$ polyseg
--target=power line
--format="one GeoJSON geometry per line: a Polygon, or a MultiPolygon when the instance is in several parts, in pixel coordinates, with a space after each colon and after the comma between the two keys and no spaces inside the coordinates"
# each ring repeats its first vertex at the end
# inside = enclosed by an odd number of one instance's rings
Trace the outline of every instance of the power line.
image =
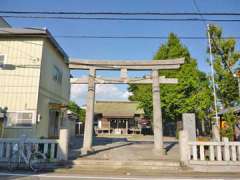
{"type": "MultiPolygon", "coordinates": [[[[228,63],[224,60],[224,53],[222,49],[218,47],[216,43],[214,38],[212,38],[210,32],[209,34],[210,28],[210,24],[209,26],[205,20],[204,22],[207,27],[208,31],[208,35],[210,36],[210,41],[209,41],[210,43],[212,39],[212,43],[216,49],[219,53],[222,59],[222,63],[226,66],[230,73],[231,73],[231,70],[229,66],[228,67],[228,63]]],[[[197,4],[196,0],[193,0],[194,5],[198,12],[198,13],[202,13],[200,11],[200,9],[197,4]]],[[[205,18],[201,15],[200,15],[203,20],[205,18]]],[[[211,44],[210,45],[211,47],[211,44]]]]}
{"type": "Polygon", "coordinates": [[[193,4],[198,13],[200,17],[203,21],[207,28],[207,23],[204,19],[206,18],[204,18],[202,13],[201,12],[199,7],[198,6],[197,2],[194,0],[193,0],[193,4]]]}
{"type": "MultiPolygon", "coordinates": [[[[71,38],[69,39],[73,38],[88,39],[167,39],[170,37],[164,36],[109,36],[87,35],[56,35],[53,37],[60,38],[67,38],[65,39],[71,38]]],[[[194,40],[203,40],[207,39],[207,37],[201,36],[178,36],[179,39],[194,40]]],[[[240,39],[240,36],[236,36],[238,37],[223,37],[220,39],[230,39],[228,38],[240,39]]]]}
{"type": "MultiPolygon", "coordinates": [[[[56,38],[73,39],[71,38],[88,39],[167,39],[170,37],[166,36],[122,36],[102,35],[57,35],[53,36],[56,38]]],[[[179,39],[192,40],[204,40],[208,38],[204,36],[203,36],[178,36],[179,39]]],[[[0,29],[0,31],[12,34],[17,37],[18,36],[22,36],[22,34],[18,35],[13,33],[13,32],[6,30],[4,30],[0,29]]],[[[22,43],[32,44],[40,46],[42,46],[42,44],[26,41],[22,41],[22,43]]],[[[221,39],[230,39],[228,38],[240,39],[240,36],[234,36],[232,37],[221,37],[221,39]]],[[[32,37],[32,35],[29,35],[25,34],[24,37],[32,37]]]]}
{"type": "MultiPolygon", "coordinates": [[[[229,71],[230,72],[231,72],[230,67],[229,67],[227,62],[225,61],[223,55],[224,57],[223,53],[224,54],[222,49],[218,47],[214,39],[215,38],[212,38],[210,32],[209,34],[210,28],[210,24],[209,26],[205,20],[204,22],[207,27],[208,31],[208,35],[210,36],[210,41],[209,41],[210,43],[212,39],[212,42],[212,43],[218,52],[219,52],[222,59],[222,63],[226,66],[229,71]]],[[[193,0],[193,3],[199,14],[200,13],[201,13],[200,9],[197,4],[196,0],[193,0]]],[[[203,20],[205,18],[201,15],[200,15],[203,20]]]]}
{"type": "MultiPolygon", "coordinates": [[[[93,35],[56,35],[53,37],[60,38],[72,38],[89,39],[168,39],[168,36],[111,36],[93,35]]],[[[204,36],[203,36],[178,36],[179,39],[194,40],[203,40],[208,38],[204,36]]],[[[22,41],[22,43],[32,44],[42,46],[42,44],[26,41],[22,41]]],[[[240,36],[236,36],[234,37],[221,37],[221,39],[230,39],[228,38],[240,39],[240,36]]],[[[13,32],[6,30],[0,30],[0,31],[8,33],[13,34],[17,37],[18,35],[15,35],[13,32]]],[[[23,37],[32,37],[32,35],[27,35],[27,34],[23,37]]],[[[19,35],[20,36],[22,36],[23,35],[19,35]]]]}
{"type": "Polygon", "coordinates": [[[70,16],[38,16],[20,15],[1,15],[2,17],[9,18],[18,18],[37,19],[56,19],[75,20],[93,20],[112,21],[182,21],[204,21],[221,22],[240,22],[240,19],[213,19],[189,18],[130,18],[112,17],[88,17],[70,16]]]}
{"type": "Polygon", "coordinates": [[[240,13],[218,12],[203,12],[205,13],[197,12],[88,12],[74,11],[70,12],[62,11],[10,11],[0,10],[0,13],[9,14],[40,14],[45,15],[43,14],[52,15],[121,15],[119,16],[125,15],[129,16],[134,15],[154,15],[154,16],[158,15],[177,16],[181,15],[184,16],[202,15],[213,16],[240,16],[240,13]]]}
{"type": "MultiPolygon", "coordinates": [[[[170,37],[166,36],[128,36],[130,35],[124,36],[104,35],[83,35],[79,34],[81,35],[56,35],[53,37],[58,38],[72,38],[89,39],[167,39],[170,37]]],[[[178,36],[179,39],[194,40],[201,40],[208,39],[207,37],[203,36],[178,36]]],[[[228,39],[232,38],[236,39],[240,39],[240,36],[231,36],[227,37],[221,37],[221,39],[228,39]]],[[[42,46],[42,44],[26,41],[22,41],[22,43],[32,44],[40,46],[42,46]]],[[[0,31],[8,33],[13,34],[17,37],[18,36],[23,36],[22,34],[18,35],[16,35],[12,32],[7,30],[3,30],[1,28],[0,31]]],[[[29,35],[25,34],[24,37],[32,37],[32,35],[29,35]]]]}
{"type": "MultiPolygon", "coordinates": [[[[214,71],[213,58],[212,54],[211,39],[209,30],[209,26],[205,20],[204,19],[203,15],[200,15],[201,19],[203,19],[203,22],[207,28],[208,36],[208,41],[209,49],[210,59],[211,65],[210,63],[211,69],[211,75],[213,91],[214,101],[215,116],[216,120],[216,124],[218,127],[218,120],[217,122],[218,117],[217,100],[216,88],[215,83],[214,71]]],[[[198,13],[201,13],[200,8],[199,8],[197,3],[196,0],[193,0],[193,4],[198,13]]],[[[215,138],[217,138],[218,141],[218,135],[219,133],[216,134],[214,131],[212,133],[215,138]]]]}

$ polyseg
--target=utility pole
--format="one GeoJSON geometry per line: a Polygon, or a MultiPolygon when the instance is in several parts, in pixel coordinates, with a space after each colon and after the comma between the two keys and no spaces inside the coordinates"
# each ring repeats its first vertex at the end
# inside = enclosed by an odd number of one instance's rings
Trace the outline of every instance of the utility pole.
{"type": "Polygon", "coordinates": [[[239,96],[240,98],[240,76],[238,74],[237,78],[238,82],[238,86],[239,96]]]}
{"type": "Polygon", "coordinates": [[[214,74],[213,61],[212,50],[211,43],[210,30],[210,26],[209,24],[207,25],[208,35],[209,52],[210,56],[211,72],[211,76],[213,89],[214,101],[215,117],[215,121],[212,128],[213,139],[216,141],[220,141],[219,123],[218,117],[217,104],[217,99],[216,92],[215,81],[214,74]]]}

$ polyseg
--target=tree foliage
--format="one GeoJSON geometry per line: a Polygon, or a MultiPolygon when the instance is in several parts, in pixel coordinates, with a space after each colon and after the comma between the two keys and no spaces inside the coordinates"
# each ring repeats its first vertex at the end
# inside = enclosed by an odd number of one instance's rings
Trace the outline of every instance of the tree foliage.
{"type": "Polygon", "coordinates": [[[236,62],[240,57],[240,53],[235,51],[237,50],[235,49],[236,43],[235,39],[231,38],[225,39],[222,38],[222,30],[219,26],[211,25],[209,29],[211,40],[212,53],[214,57],[214,61],[215,79],[217,86],[216,85],[217,95],[218,99],[220,99],[223,106],[226,107],[230,106],[234,104],[238,98],[238,86],[237,79],[235,78],[230,70],[231,66],[235,64],[236,62]]]}
{"type": "MultiPolygon", "coordinates": [[[[161,104],[163,115],[163,119],[170,121],[175,121],[181,118],[182,113],[191,112],[196,113],[197,117],[201,119],[205,118],[206,114],[210,107],[212,103],[212,97],[207,76],[203,72],[199,71],[197,65],[196,61],[191,57],[189,52],[187,48],[183,45],[175,34],[171,33],[169,36],[168,40],[165,44],[161,45],[158,51],[154,57],[156,60],[176,58],[185,57],[185,64],[183,64],[179,70],[161,70],[160,73],[161,76],[174,77],[178,79],[178,84],[174,85],[160,84],[161,98],[161,104]]],[[[144,109],[146,115],[151,118],[152,116],[152,89],[151,85],[130,85],[129,89],[133,94],[130,98],[130,100],[135,100],[140,102],[140,106],[144,109]]]]}
{"type": "Polygon", "coordinates": [[[225,125],[221,130],[220,132],[223,137],[228,137],[230,141],[233,141],[234,139],[234,130],[236,123],[237,119],[236,116],[232,110],[224,114],[225,125]]]}
{"type": "Polygon", "coordinates": [[[68,105],[68,109],[74,113],[77,114],[78,117],[81,122],[84,122],[85,120],[85,113],[86,113],[84,109],[80,108],[74,101],[70,101],[68,105]]]}

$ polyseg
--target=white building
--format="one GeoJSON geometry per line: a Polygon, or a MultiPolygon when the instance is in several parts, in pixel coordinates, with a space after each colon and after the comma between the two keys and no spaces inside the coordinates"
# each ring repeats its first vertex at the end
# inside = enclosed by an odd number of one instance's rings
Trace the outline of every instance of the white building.
{"type": "MultiPolygon", "coordinates": [[[[8,117],[4,130],[3,137],[18,137],[22,134],[26,134],[31,137],[47,137],[45,138],[57,137],[59,132],[59,128],[64,124],[63,107],[68,104],[70,93],[70,72],[68,66],[68,57],[60,46],[53,37],[49,31],[45,29],[21,28],[0,28],[0,107],[8,107],[8,117]]],[[[3,20],[0,24],[4,24],[3,20]]]]}

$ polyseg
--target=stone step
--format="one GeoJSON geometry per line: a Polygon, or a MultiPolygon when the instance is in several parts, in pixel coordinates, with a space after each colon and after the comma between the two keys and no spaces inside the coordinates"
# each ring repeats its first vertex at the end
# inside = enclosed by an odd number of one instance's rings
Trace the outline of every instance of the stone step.
{"type": "Polygon", "coordinates": [[[99,160],[93,159],[95,160],[85,159],[78,159],[73,161],[71,166],[75,168],[92,169],[124,169],[145,170],[149,169],[154,170],[171,170],[175,171],[182,170],[182,169],[179,162],[175,161],[148,161],[150,160],[142,161],[121,161],[103,160],[99,160]]]}
{"type": "Polygon", "coordinates": [[[110,160],[92,159],[88,159],[80,158],[78,159],[72,161],[72,162],[77,165],[78,164],[87,164],[91,165],[92,164],[108,164],[112,165],[132,164],[136,165],[137,164],[151,165],[168,166],[178,166],[176,167],[180,166],[180,162],[176,161],[170,161],[164,160],[160,161],[146,160],[136,160],[122,161],[110,160]]]}

